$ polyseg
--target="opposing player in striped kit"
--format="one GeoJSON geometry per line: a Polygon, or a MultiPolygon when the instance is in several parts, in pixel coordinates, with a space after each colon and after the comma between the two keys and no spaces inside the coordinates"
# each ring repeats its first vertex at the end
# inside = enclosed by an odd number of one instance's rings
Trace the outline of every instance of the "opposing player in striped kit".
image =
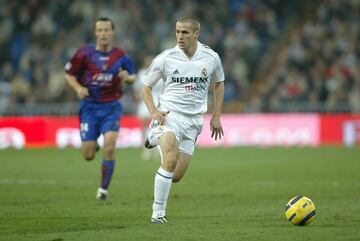
{"type": "Polygon", "coordinates": [[[96,44],[90,44],[80,48],[65,66],[65,76],[67,81],[70,86],[76,93],[80,100],[80,131],[82,143],[81,152],[86,160],[93,160],[98,147],[97,140],[102,133],[104,138],[102,170],[100,186],[97,191],[96,197],[99,201],[108,199],[108,189],[113,173],[115,166],[115,144],[117,139],[119,128],[119,120],[122,113],[122,108],[119,99],[123,94],[122,87],[123,83],[132,83],[136,80],[135,71],[129,56],[122,49],[113,46],[114,24],[109,18],[99,18],[95,24],[95,30],[96,44]]]}

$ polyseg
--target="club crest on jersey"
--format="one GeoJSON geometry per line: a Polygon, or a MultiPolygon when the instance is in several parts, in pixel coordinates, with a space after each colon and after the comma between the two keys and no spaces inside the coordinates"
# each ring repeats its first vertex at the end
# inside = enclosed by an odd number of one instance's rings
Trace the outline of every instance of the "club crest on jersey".
{"type": "Polygon", "coordinates": [[[104,64],[102,67],[103,70],[106,70],[107,68],[107,64],[104,64]]]}
{"type": "Polygon", "coordinates": [[[71,69],[72,65],[69,61],[65,66],[65,70],[67,70],[67,71],[71,69]]]}
{"type": "Polygon", "coordinates": [[[203,68],[202,72],[201,73],[202,76],[205,77],[207,76],[207,72],[206,68],[203,68]]]}

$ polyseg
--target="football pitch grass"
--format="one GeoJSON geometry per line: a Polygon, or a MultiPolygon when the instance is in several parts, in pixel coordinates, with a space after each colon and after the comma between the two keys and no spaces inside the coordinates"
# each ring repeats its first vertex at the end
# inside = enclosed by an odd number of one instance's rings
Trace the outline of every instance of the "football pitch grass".
{"type": "Polygon", "coordinates": [[[179,183],[172,185],[167,214],[170,223],[163,225],[150,224],[154,174],[160,164],[158,160],[147,161],[141,160],[141,149],[118,149],[116,153],[118,161],[110,189],[111,196],[108,202],[101,203],[94,199],[99,182],[101,155],[97,154],[96,160],[89,162],[82,160],[78,149],[50,149],[0,150],[0,241],[115,241],[120,240],[133,241],[156,240],[231,241],[235,240],[254,241],[308,240],[325,241],[355,241],[360,239],[360,148],[323,147],[321,148],[261,148],[197,149],[189,169],[184,179],[179,183]],[[316,218],[309,226],[303,227],[294,226],[288,223],[284,215],[284,208],[288,200],[297,195],[305,195],[313,200],[317,209],[316,218]]]}

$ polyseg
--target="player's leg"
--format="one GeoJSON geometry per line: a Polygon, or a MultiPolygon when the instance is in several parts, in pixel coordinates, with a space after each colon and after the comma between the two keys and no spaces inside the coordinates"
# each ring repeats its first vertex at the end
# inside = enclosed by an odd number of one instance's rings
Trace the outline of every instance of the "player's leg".
{"type": "Polygon", "coordinates": [[[179,145],[180,154],[178,159],[176,168],[174,172],[172,181],[175,183],[179,182],[184,176],[187,170],[193,155],[195,148],[196,141],[201,131],[203,125],[203,121],[202,117],[197,117],[191,118],[185,117],[183,121],[185,124],[179,145]]]}
{"type": "Polygon", "coordinates": [[[182,120],[170,112],[170,113],[166,118],[164,125],[160,125],[153,121],[150,125],[147,141],[151,147],[158,146],[161,154],[162,161],[161,165],[157,171],[155,176],[154,187],[154,192],[153,213],[151,219],[151,223],[166,223],[167,221],[165,214],[167,202],[172,182],[172,178],[176,165],[177,160],[179,156],[179,137],[182,129],[180,124],[178,124],[182,120]]]}
{"type": "Polygon", "coordinates": [[[159,141],[160,148],[162,153],[163,161],[157,172],[155,176],[154,187],[154,193],[153,212],[151,220],[151,223],[162,224],[167,222],[166,215],[166,207],[169,194],[172,182],[172,178],[176,165],[177,160],[179,156],[178,141],[174,133],[169,131],[164,133],[160,136],[159,141]]]}
{"type": "Polygon", "coordinates": [[[177,161],[179,156],[179,146],[178,141],[174,133],[169,131],[162,134],[159,139],[160,148],[162,153],[163,159],[163,161],[161,165],[162,168],[167,171],[172,172],[175,170],[177,161]]]}
{"type": "Polygon", "coordinates": [[[85,101],[81,101],[80,106],[79,119],[80,117],[80,135],[82,143],[81,148],[81,152],[85,160],[89,161],[95,159],[95,154],[97,150],[97,138],[99,137],[100,133],[98,122],[98,119],[93,115],[94,111],[92,104],[85,101]]]}
{"type": "MultiPolygon", "coordinates": [[[[145,103],[142,101],[138,104],[137,115],[141,120],[142,124],[142,139],[144,142],[145,143],[147,137],[148,131],[148,127],[151,120],[151,116],[147,108],[145,103]]],[[[143,160],[150,160],[152,157],[152,151],[146,148],[143,148],[143,150],[141,156],[143,160]]]]}
{"type": "Polygon", "coordinates": [[[179,182],[184,176],[187,170],[193,155],[195,148],[195,144],[198,134],[199,136],[201,125],[197,126],[199,127],[187,128],[181,139],[179,146],[180,153],[174,173],[172,181],[175,183],[179,182]]]}
{"type": "Polygon", "coordinates": [[[189,165],[192,157],[193,156],[183,152],[180,152],[176,167],[173,174],[172,181],[172,182],[176,183],[180,181],[183,177],[184,176],[189,165]]]}
{"type": "Polygon", "coordinates": [[[115,145],[117,138],[118,134],[119,133],[114,131],[110,131],[104,134],[103,159],[101,169],[101,181],[100,186],[98,190],[97,198],[100,200],[106,200],[108,193],[107,191],[111,181],[115,167],[115,145]]]}
{"type": "Polygon", "coordinates": [[[115,167],[115,150],[116,142],[118,135],[119,125],[119,121],[121,113],[121,107],[119,102],[115,102],[106,104],[100,114],[103,116],[100,126],[101,133],[103,133],[104,138],[103,155],[103,159],[101,167],[101,182],[97,192],[97,200],[106,200],[108,196],[108,190],[113,174],[115,167]]]}
{"type": "Polygon", "coordinates": [[[115,158],[115,152],[116,142],[118,135],[118,131],[109,131],[104,134],[104,140],[103,153],[104,159],[109,160],[114,160],[115,158]]]}
{"type": "Polygon", "coordinates": [[[83,141],[81,147],[81,152],[85,160],[90,161],[94,159],[95,158],[95,154],[97,150],[98,146],[96,141],[83,141]]]}

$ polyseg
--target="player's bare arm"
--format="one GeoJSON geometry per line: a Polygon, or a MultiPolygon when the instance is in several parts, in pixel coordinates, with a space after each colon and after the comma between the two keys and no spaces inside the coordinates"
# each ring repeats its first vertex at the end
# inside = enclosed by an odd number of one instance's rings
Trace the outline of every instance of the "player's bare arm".
{"type": "Polygon", "coordinates": [[[152,88],[149,86],[143,85],[142,90],[143,99],[151,115],[153,120],[156,120],[160,123],[158,124],[163,124],[165,120],[165,116],[170,112],[163,112],[158,110],[155,105],[153,99],[152,92],[152,88]]]}
{"type": "Polygon", "coordinates": [[[126,82],[128,84],[133,84],[136,79],[136,75],[129,75],[128,71],[120,68],[118,73],[118,77],[122,80],[126,82]]]}
{"type": "Polygon", "coordinates": [[[224,82],[222,81],[220,82],[215,82],[214,87],[214,109],[212,117],[210,123],[211,133],[212,131],[211,137],[216,139],[214,140],[221,139],[224,134],[220,119],[221,114],[224,95],[224,82]]]}
{"type": "Polygon", "coordinates": [[[89,95],[88,89],[85,87],[79,84],[75,76],[67,74],[65,74],[65,77],[69,86],[73,89],[79,98],[82,99],[89,95]]]}

